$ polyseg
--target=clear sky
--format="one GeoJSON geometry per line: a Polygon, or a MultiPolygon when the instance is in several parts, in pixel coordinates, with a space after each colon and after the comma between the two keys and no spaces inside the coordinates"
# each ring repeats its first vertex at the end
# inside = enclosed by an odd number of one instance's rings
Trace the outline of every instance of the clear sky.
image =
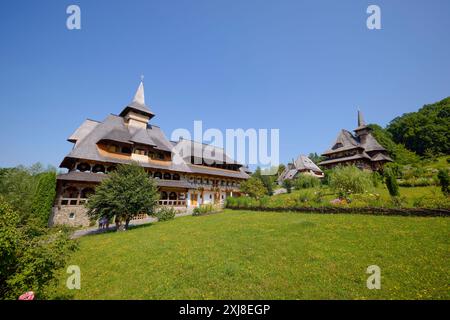
{"type": "Polygon", "coordinates": [[[72,147],[65,139],[87,118],[102,120],[110,113],[118,114],[131,99],[139,83],[141,73],[145,75],[146,100],[156,115],[152,122],[160,126],[168,137],[175,128],[192,128],[194,120],[203,120],[204,128],[280,128],[280,161],[286,162],[301,153],[321,152],[328,148],[341,128],[352,129],[356,128],[356,111],[359,107],[364,113],[367,122],[385,125],[396,116],[415,110],[427,103],[432,103],[450,95],[450,0],[412,1],[383,1],[253,0],[65,1],[4,1],[0,4],[0,166],[29,165],[38,161],[57,166],[72,147]],[[67,30],[66,25],[66,7],[75,3],[81,7],[81,30],[67,30]],[[366,28],[367,8],[371,3],[380,6],[382,30],[370,30],[366,28]]]}

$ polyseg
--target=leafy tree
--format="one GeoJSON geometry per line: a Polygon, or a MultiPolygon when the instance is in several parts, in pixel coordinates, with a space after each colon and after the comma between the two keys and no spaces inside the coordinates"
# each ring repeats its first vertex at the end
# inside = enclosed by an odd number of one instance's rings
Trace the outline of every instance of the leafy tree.
{"type": "Polygon", "coordinates": [[[31,209],[32,214],[42,226],[47,226],[56,193],[56,172],[49,171],[38,175],[38,179],[37,186],[33,198],[31,209]]]}
{"type": "Polygon", "coordinates": [[[436,103],[424,106],[416,112],[407,113],[392,120],[387,127],[387,131],[391,134],[394,142],[404,144],[408,149],[413,151],[420,155],[424,155],[427,149],[434,153],[450,154],[450,135],[447,133],[450,132],[450,96],[436,103]]]}
{"type": "Polygon", "coordinates": [[[285,179],[283,182],[283,187],[286,189],[287,193],[291,193],[292,189],[292,181],[289,179],[285,179]]]}
{"type": "Polygon", "coordinates": [[[116,170],[108,175],[108,178],[104,179],[96,189],[95,194],[91,195],[87,203],[88,215],[92,218],[98,219],[104,216],[110,219],[114,217],[125,222],[125,229],[127,229],[130,221],[139,214],[143,214],[154,215],[154,210],[157,204],[159,197],[157,190],[156,184],[153,179],[149,177],[143,168],[136,164],[129,165],[119,165],[116,170]]]}
{"type": "Polygon", "coordinates": [[[274,185],[275,184],[274,177],[271,176],[263,175],[260,179],[265,187],[268,195],[273,195],[273,191],[274,185]]]}
{"type": "Polygon", "coordinates": [[[16,299],[22,294],[27,291],[34,291],[39,299],[45,297],[45,289],[50,283],[54,283],[56,276],[56,271],[64,266],[71,251],[76,249],[76,242],[69,239],[69,233],[63,229],[57,230],[37,227],[32,220],[26,221],[23,223],[19,213],[12,208],[1,196],[0,198],[0,299],[16,299]]]}
{"type": "Polygon", "coordinates": [[[449,183],[450,185],[450,180],[448,170],[444,169],[440,169],[438,173],[438,177],[441,187],[441,189],[445,196],[450,194],[449,183]]]}
{"type": "Polygon", "coordinates": [[[384,129],[380,126],[375,124],[370,124],[369,126],[372,130],[372,134],[381,145],[385,148],[396,163],[405,165],[410,164],[418,163],[420,160],[419,156],[414,152],[407,149],[404,145],[395,143],[390,132],[384,129]]]}
{"type": "Polygon", "coordinates": [[[255,177],[250,177],[249,179],[241,183],[240,188],[241,192],[242,192],[250,196],[250,197],[258,199],[262,197],[267,194],[267,190],[263,183],[262,184],[261,180],[255,177]]]}
{"type": "Polygon", "coordinates": [[[342,198],[346,197],[351,194],[358,193],[362,193],[368,190],[372,187],[372,180],[370,174],[361,170],[354,166],[338,166],[333,169],[330,174],[329,179],[329,184],[330,188],[336,192],[342,198]]]}
{"type": "Polygon", "coordinates": [[[279,164],[277,172],[277,176],[279,176],[283,173],[286,168],[286,166],[285,165],[281,163],[282,164],[279,164]]]}
{"type": "Polygon", "coordinates": [[[389,169],[388,169],[384,171],[385,177],[385,182],[388,189],[389,193],[392,197],[397,197],[400,195],[399,190],[399,188],[396,177],[393,171],[389,169]]]}
{"type": "Polygon", "coordinates": [[[257,167],[255,171],[252,175],[252,177],[253,177],[260,180],[264,186],[266,191],[266,194],[271,195],[273,194],[273,190],[275,182],[275,177],[266,174],[264,173],[269,173],[272,171],[265,171],[263,172],[260,167],[257,167]]]}
{"type": "Polygon", "coordinates": [[[315,152],[314,153],[310,153],[308,157],[308,158],[316,164],[317,164],[324,160],[324,157],[323,157],[319,155],[315,152]]]}
{"type": "MultiPolygon", "coordinates": [[[[37,163],[30,167],[18,166],[14,168],[3,168],[0,172],[0,195],[11,205],[13,209],[19,213],[22,222],[32,217],[33,207],[39,206],[35,197],[42,174],[43,175],[52,172],[55,174],[56,170],[50,167],[45,170],[43,164],[37,163]]],[[[54,186],[48,186],[50,193],[54,192],[54,186]]],[[[48,199],[52,195],[48,195],[43,199],[48,199]]],[[[42,193],[42,189],[38,192],[42,193]]]]}

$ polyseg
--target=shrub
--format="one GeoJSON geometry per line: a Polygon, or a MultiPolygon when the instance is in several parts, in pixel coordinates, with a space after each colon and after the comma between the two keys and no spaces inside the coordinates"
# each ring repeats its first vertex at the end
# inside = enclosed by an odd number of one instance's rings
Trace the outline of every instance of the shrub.
{"type": "Polygon", "coordinates": [[[381,174],[377,172],[373,172],[371,175],[372,183],[375,188],[379,186],[383,181],[383,178],[381,174]]]}
{"type": "Polygon", "coordinates": [[[171,207],[161,207],[155,212],[154,216],[159,220],[157,221],[167,221],[175,218],[176,213],[177,213],[175,209],[171,207]]]}
{"type": "Polygon", "coordinates": [[[396,196],[391,196],[391,200],[390,204],[394,207],[401,207],[407,204],[407,200],[406,197],[396,196]]]}
{"type": "Polygon", "coordinates": [[[334,168],[329,177],[329,182],[330,188],[338,194],[340,198],[344,198],[348,197],[348,195],[356,193],[362,193],[368,190],[372,186],[372,182],[369,174],[361,170],[354,166],[345,166],[343,167],[339,166],[334,168]]]}
{"type": "Polygon", "coordinates": [[[288,179],[285,179],[283,182],[283,186],[287,191],[287,193],[291,193],[292,189],[292,181],[288,179]]]}
{"type": "Polygon", "coordinates": [[[437,184],[433,178],[426,178],[424,177],[418,178],[413,177],[408,179],[398,181],[398,185],[404,187],[410,187],[429,186],[437,184]]]}
{"type": "Polygon", "coordinates": [[[440,169],[438,173],[439,184],[440,184],[442,192],[445,195],[449,195],[450,191],[449,188],[450,180],[448,170],[444,169],[440,169]]]}
{"type": "Polygon", "coordinates": [[[391,170],[386,170],[385,173],[385,182],[388,189],[389,193],[392,197],[396,197],[399,196],[399,187],[396,178],[391,170]]]}
{"type": "Polygon", "coordinates": [[[0,299],[16,299],[25,292],[30,291],[34,291],[39,298],[45,298],[44,293],[45,288],[56,279],[58,269],[65,266],[70,252],[76,249],[76,242],[69,239],[69,234],[67,229],[55,229],[41,228],[30,222],[25,224],[21,223],[19,213],[14,210],[0,197],[0,299]]]}
{"type": "MultiPolygon", "coordinates": [[[[193,212],[193,216],[198,216],[210,213],[219,211],[221,210],[220,206],[218,206],[211,204],[203,204],[198,207],[194,208],[193,212]]],[[[236,199],[238,199],[237,197],[236,199]]]]}
{"type": "Polygon", "coordinates": [[[413,204],[414,207],[424,208],[441,209],[450,209],[450,199],[448,196],[440,194],[430,194],[432,195],[427,195],[419,197],[414,199],[413,204]]]}
{"type": "Polygon", "coordinates": [[[249,179],[241,183],[240,190],[244,193],[250,196],[250,197],[258,199],[267,194],[267,190],[266,188],[260,179],[256,177],[250,177],[249,179]]]}
{"type": "Polygon", "coordinates": [[[316,187],[320,185],[320,180],[317,178],[310,175],[303,174],[294,180],[293,184],[294,186],[297,190],[302,189],[311,188],[316,187]]]}

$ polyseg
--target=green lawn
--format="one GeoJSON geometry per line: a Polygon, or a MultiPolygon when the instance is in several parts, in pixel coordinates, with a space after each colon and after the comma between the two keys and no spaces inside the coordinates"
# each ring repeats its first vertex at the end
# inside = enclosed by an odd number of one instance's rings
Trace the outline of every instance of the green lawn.
{"type": "Polygon", "coordinates": [[[385,299],[450,299],[450,276],[449,272],[450,252],[450,218],[395,217],[359,215],[333,215],[286,213],[263,213],[226,210],[222,213],[197,217],[184,217],[123,232],[89,236],[80,239],[80,250],[74,254],[68,263],[79,265],[82,273],[80,290],[69,290],[65,288],[66,271],[61,271],[60,284],[53,298],[98,299],[385,299]],[[382,279],[380,291],[366,289],[366,267],[375,264],[381,268],[382,279]]]}

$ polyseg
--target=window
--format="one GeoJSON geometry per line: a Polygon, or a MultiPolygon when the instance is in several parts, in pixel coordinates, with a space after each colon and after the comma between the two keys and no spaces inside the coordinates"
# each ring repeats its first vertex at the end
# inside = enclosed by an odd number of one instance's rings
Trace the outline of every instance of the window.
{"type": "Polygon", "coordinates": [[[209,198],[212,199],[212,195],[210,193],[209,198]]]}
{"type": "Polygon", "coordinates": [[[169,200],[177,200],[177,194],[174,192],[170,192],[169,196],[169,200]]]}
{"type": "Polygon", "coordinates": [[[77,170],[82,171],[80,172],[90,171],[91,168],[89,164],[87,163],[81,163],[77,165],[77,170]]]}
{"type": "Polygon", "coordinates": [[[72,212],[70,213],[69,214],[69,219],[74,219],[75,218],[75,214],[76,213],[72,212]]]}
{"type": "Polygon", "coordinates": [[[173,174],[173,178],[171,179],[176,180],[180,180],[180,178],[179,174],[173,174]]]}
{"type": "Polygon", "coordinates": [[[162,177],[162,173],[160,172],[155,172],[154,174],[154,178],[159,179],[163,178],[162,177]]]}
{"type": "Polygon", "coordinates": [[[109,145],[108,148],[110,152],[112,152],[119,153],[120,151],[120,147],[116,145],[109,145]]]}
{"type": "Polygon", "coordinates": [[[105,173],[105,168],[104,166],[100,164],[97,164],[94,166],[92,171],[95,173],[96,173],[100,172],[105,173]]]}
{"type": "Polygon", "coordinates": [[[128,147],[122,147],[122,153],[131,154],[131,149],[128,147]]]}
{"type": "Polygon", "coordinates": [[[142,155],[146,155],[147,154],[146,150],[142,149],[135,149],[134,152],[136,154],[142,155]]]}
{"type": "Polygon", "coordinates": [[[163,177],[164,177],[165,180],[171,180],[171,174],[169,173],[164,173],[163,177]]]}

